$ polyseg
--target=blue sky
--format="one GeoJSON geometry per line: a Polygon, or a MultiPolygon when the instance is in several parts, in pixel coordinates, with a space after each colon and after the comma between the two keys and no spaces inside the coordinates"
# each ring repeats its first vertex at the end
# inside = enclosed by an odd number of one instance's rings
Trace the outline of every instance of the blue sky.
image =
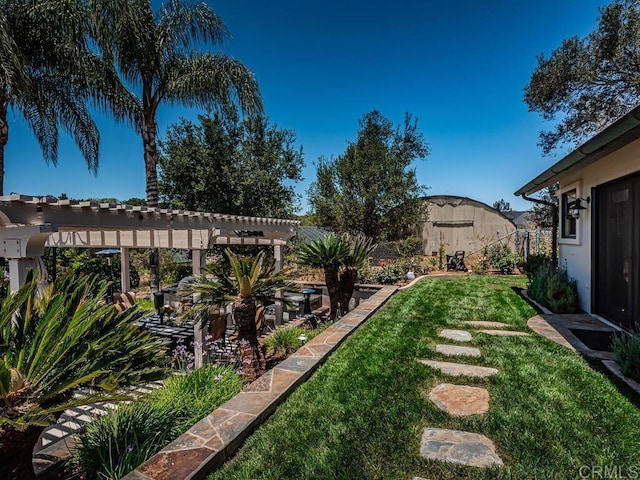
{"type": "MultiPolygon", "coordinates": [[[[221,0],[208,2],[225,20],[233,36],[221,49],[240,60],[254,72],[261,87],[267,116],[280,127],[294,130],[305,157],[304,181],[295,186],[303,197],[301,213],[306,210],[305,190],[315,178],[314,162],[321,155],[329,157],[343,153],[349,140],[355,139],[360,116],[376,108],[395,123],[401,123],[405,111],[415,115],[432,153],[416,164],[419,182],[430,187],[428,194],[462,195],[490,204],[503,197],[515,209],[530,209],[530,203],[513,196],[514,191],[568,152],[544,158],[537,144],[539,130],[552,127],[527,110],[521,96],[540,53],[549,54],[565,38],[575,35],[583,37],[595,28],[599,8],[608,1],[582,0],[508,0],[408,1],[347,0],[301,1],[221,0]]],[[[36,141],[18,114],[10,114],[10,140],[6,150],[5,191],[34,195],[67,193],[72,198],[95,197],[145,197],[142,142],[129,127],[114,124],[107,116],[96,116],[101,132],[101,155],[98,176],[90,174],[80,153],[67,136],[62,138],[58,166],[46,166],[36,141]]],[[[161,138],[169,125],[182,117],[195,119],[199,111],[162,106],[157,117],[161,138]]]]}

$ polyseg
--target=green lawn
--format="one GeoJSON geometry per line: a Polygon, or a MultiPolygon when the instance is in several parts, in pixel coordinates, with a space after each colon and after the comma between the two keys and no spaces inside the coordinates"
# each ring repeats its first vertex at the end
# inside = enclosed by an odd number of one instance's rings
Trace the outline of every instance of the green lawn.
{"type": "Polygon", "coordinates": [[[434,352],[438,329],[445,327],[462,327],[462,320],[496,320],[513,324],[517,329],[526,330],[526,321],[536,312],[513,291],[511,286],[525,286],[522,277],[475,276],[427,279],[395,295],[390,302],[348,339],[308,382],[301,386],[247,442],[238,455],[210,478],[219,479],[409,479],[419,476],[431,479],[521,479],[640,478],[640,410],[616,389],[609,379],[590,368],[582,357],[538,336],[510,338],[476,335],[472,344],[480,348],[484,356],[468,361],[500,369],[500,373],[485,380],[447,377],[417,362],[417,358],[452,360],[434,352]],[[421,432],[426,427],[442,427],[481,433],[492,439],[506,467],[486,470],[427,461],[418,456],[421,432]],[[482,416],[453,418],[436,408],[426,396],[431,388],[441,382],[487,387],[491,396],[489,412],[482,416]],[[618,477],[596,476],[606,468],[617,473],[618,477]]]}

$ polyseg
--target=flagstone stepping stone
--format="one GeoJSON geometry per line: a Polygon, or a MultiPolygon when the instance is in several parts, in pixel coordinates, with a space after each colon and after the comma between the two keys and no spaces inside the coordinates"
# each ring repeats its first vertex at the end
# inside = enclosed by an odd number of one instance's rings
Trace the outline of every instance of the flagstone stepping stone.
{"type": "Polygon", "coordinates": [[[454,345],[440,344],[436,344],[436,352],[441,353],[452,356],[465,356],[478,357],[482,355],[479,349],[474,347],[467,347],[454,345]]]}
{"type": "Polygon", "coordinates": [[[446,375],[457,376],[464,376],[477,377],[481,378],[490,376],[498,373],[498,370],[494,368],[448,362],[444,362],[421,359],[418,362],[439,370],[446,375]]]}
{"type": "Polygon", "coordinates": [[[421,440],[420,455],[427,459],[483,468],[494,466],[503,466],[503,462],[496,452],[493,442],[484,435],[460,431],[435,428],[425,428],[421,440]]]}
{"type": "Polygon", "coordinates": [[[479,330],[479,332],[484,333],[488,335],[499,336],[530,336],[530,334],[528,333],[517,331],[496,330],[492,330],[484,329],[483,330],[479,330]]]}
{"type": "Polygon", "coordinates": [[[462,330],[444,329],[440,332],[439,337],[462,342],[468,342],[472,340],[472,336],[469,332],[462,330]]]}
{"type": "Polygon", "coordinates": [[[456,416],[462,416],[482,414],[486,413],[489,408],[489,393],[486,389],[461,385],[445,384],[439,384],[430,391],[429,397],[437,407],[451,415],[456,416]]]}
{"type": "Polygon", "coordinates": [[[494,321],[464,321],[463,323],[472,327],[481,328],[500,328],[509,327],[510,325],[505,323],[494,321]]]}

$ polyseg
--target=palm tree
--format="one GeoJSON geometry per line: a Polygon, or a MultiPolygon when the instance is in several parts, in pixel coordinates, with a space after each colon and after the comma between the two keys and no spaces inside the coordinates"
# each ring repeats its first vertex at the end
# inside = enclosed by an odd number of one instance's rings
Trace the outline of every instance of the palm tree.
{"type": "Polygon", "coordinates": [[[14,294],[4,300],[0,306],[0,458],[0,479],[23,479],[36,478],[32,466],[32,452],[42,430],[55,421],[65,409],[102,401],[114,401],[131,398],[121,393],[121,387],[157,379],[164,376],[164,343],[132,325],[142,314],[135,307],[119,314],[114,307],[101,301],[107,290],[107,284],[102,284],[98,295],[93,296],[89,293],[96,282],[95,278],[62,277],[51,284],[39,296],[37,280],[34,275],[14,294]],[[73,396],[82,387],[90,387],[83,396],[73,396]]]}
{"type": "Polygon", "coordinates": [[[28,0],[1,0],[0,5],[0,112],[0,195],[4,194],[5,148],[9,140],[9,125],[8,116],[11,109],[22,116],[33,132],[42,149],[44,158],[47,163],[57,164],[59,127],[67,131],[75,141],[87,162],[90,171],[97,172],[99,132],[88,111],[87,102],[92,100],[106,108],[114,107],[118,103],[106,98],[106,94],[115,99],[118,89],[105,86],[113,76],[95,54],[91,53],[87,45],[89,27],[87,14],[82,2],[71,0],[46,0],[35,2],[28,0]],[[95,70],[100,65],[99,73],[95,70]]]}
{"type": "MultiPolygon", "coordinates": [[[[168,0],[154,16],[150,0],[93,0],[93,18],[97,42],[106,57],[112,59],[125,84],[140,89],[139,110],[130,113],[140,120],[145,162],[147,204],[151,207],[158,207],[158,188],[157,167],[158,157],[156,113],[162,103],[210,109],[224,107],[237,100],[244,113],[252,114],[262,111],[261,97],[254,75],[240,62],[222,53],[196,52],[194,46],[219,45],[230,35],[223,21],[205,2],[189,5],[182,0],[168,0]]],[[[159,287],[159,271],[156,251],[150,253],[151,275],[151,286],[154,291],[159,287]]]]}
{"type": "Polygon", "coordinates": [[[215,312],[228,303],[233,302],[233,312],[238,328],[238,341],[247,340],[253,348],[256,355],[259,356],[258,341],[255,320],[257,304],[266,305],[277,301],[287,303],[287,299],[276,297],[277,290],[295,290],[290,280],[290,272],[286,270],[275,272],[275,260],[271,258],[267,259],[263,251],[255,256],[239,256],[227,248],[225,252],[228,262],[218,262],[207,267],[207,271],[213,275],[214,279],[210,280],[204,276],[199,277],[188,283],[181,289],[181,295],[185,296],[199,293],[202,297],[192,308],[191,315],[195,318],[202,318],[207,314],[215,312]]]}
{"type": "Polygon", "coordinates": [[[338,317],[341,296],[340,289],[339,272],[345,260],[350,253],[350,247],[344,235],[339,236],[332,233],[324,237],[311,242],[305,243],[300,246],[298,252],[298,264],[305,266],[309,266],[324,269],[325,279],[330,301],[330,318],[334,319],[338,317]]]}
{"type": "Polygon", "coordinates": [[[375,247],[371,240],[361,235],[353,237],[347,234],[337,235],[333,233],[314,241],[302,244],[298,251],[298,264],[324,269],[325,280],[330,300],[330,318],[335,319],[339,314],[344,315],[348,312],[349,304],[358,276],[358,272],[375,247]]]}
{"type": "Polygon", "coordinates": [[[346,235],[345,240],[349,245],[349,253],[343,258],[343,267],[339,274],[340,292],[340,305],[341,315],[345,315],[348,311],[349,304],[358,278],[358,271],[365,263],[376,246],[371,239],[361,235],[353,237],[346,235]]]}

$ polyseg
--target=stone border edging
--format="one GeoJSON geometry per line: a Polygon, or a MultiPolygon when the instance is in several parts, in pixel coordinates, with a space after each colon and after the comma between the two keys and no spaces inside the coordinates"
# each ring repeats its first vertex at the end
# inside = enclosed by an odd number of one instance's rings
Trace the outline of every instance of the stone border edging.
{"type": "Polygon", "coordinates": [[[603,365],[612,373],[622,380],[625,383],[634,391],[640,395],[640,383],[628,377],[624,376],[621,369],[620,365],[615,361],[611,360],[602,360],[603,365]]]}
{"type": "Polygon", "coordinates": [[[282,402],[319,367],[340,344],[398,291],[398,286],[385,286],[282,362],[249,385],[237,395],[218,408],[156,454],[123,478],[123,480],[175,480],[202,479],[234,454],[250,434],[269,417],[282,402]]]}

